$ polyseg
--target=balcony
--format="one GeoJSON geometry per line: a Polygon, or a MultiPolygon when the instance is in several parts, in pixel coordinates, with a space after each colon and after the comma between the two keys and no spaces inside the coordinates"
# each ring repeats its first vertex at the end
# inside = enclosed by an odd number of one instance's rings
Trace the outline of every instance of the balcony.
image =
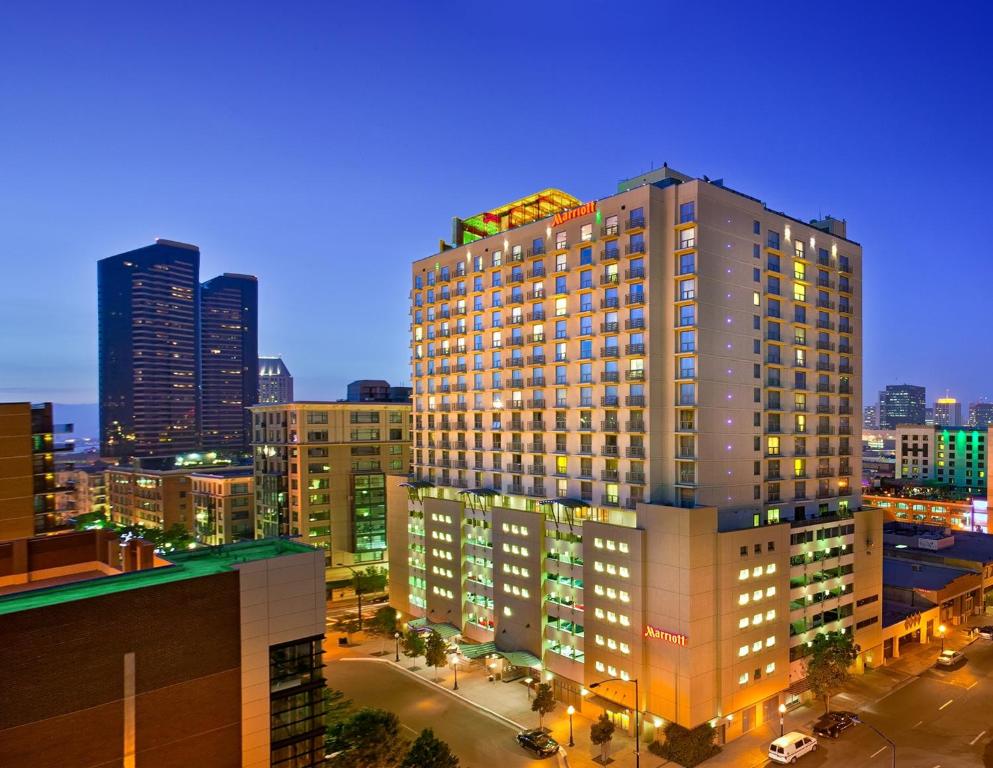
{"type": "Polygon", "coordinates": [[[835,410],[834,406],[828,405],[816,405],[816,413],[821,414],[833,414],[835,410]]]}
{"type": "Polygon", "coordinates": [[[527,444],[527,451],[531,453],[541,454],[545,453],[545,446],[543,442],[534,442],[527,444]]]}
{"type": "Polygon", "coordinates": [[[605,494],[601,496],[601,506],[610,507],[620,507],[619,497],[615,495],[609,495],[605,494]]]}
{"type": "Polygon", "coordinates": [[[627,306],[643,304],[645,303],[645,297],[644,292],[640,292],[629,293],[625,298],[625,303],[627,306]]]}
{"type": "Polygon", "coordinates": [[[835,391],[835,387],[828,383],[818,383],[816,387],[816,391],[820,393],[832,393],[835,391]]]}
{"type": "Polygon", "coordinates": [[[645,372],[642,368],[637,370],[629,370],[625,371],[625,379],[628,381],[645,381],[645,372]]]}
{"type": "Polygon", "coordinates": [[[608,237],[613,236],[617,236],[619,233],[619,228],[617,224],[610,225],[603,225],[600,230],[601,236],[608,237]]]}
{"type": "Polygon", "coordinates": [[[615,309],[619,308],[619,299],[616,297],[608,297],[601,299],[600,305],[601,309],[606,309],[610,308],[615,309]]]}
{"type": "Polygon", "coordinates": [[[535,311],[527,314],[528,321],[533,322],[537,322],[546,320],[546,315],[544,311],[535,311]]]}
{"type": "Polygon", "coordinates": [[[646,401],[644,395],[629,395],[625,397],[625,405],[635,407],[644,407],[646,401]]]}
{"type": "Polygon", "coordinates": [[[818,425],[816,429],[816,435],[834,435],[834,428],[829,425],[818,425]]]}
{"type": "Polygon", "coordinates": [[[829,362],[820,361],[816,363],[816,370],[820,371],[829,372],[833,372],[835,368],[833,364],[829,362]]]}
{"type": "Polygon", "coordinates": [[[619,406],[619,397],[615,395],[610,395],[608,396],[603,396],[601,399],[601,407],[615,408],[619,406]]]}
{"type": "Polygon", "coordinates": [[[546,253],[545,245],[535,245],[527,250],[528,257],[538,256],[546,253]]]}
{"type": "Polygon", "coordinates": [[[633,484],[643,485],[645,482],[645,474],[642,472],[628,472],[625,476],[626,483],[633,484]]]}
{"type": "Polygon", "coordinates": [[[619,421],[614,420],[605,420],[601,422],[601,432],[609,432],[616,433],[620,431],[619,421]]]}
{"type": "Polygon", "coordinates": [[[544,387],[547,383],[548,380],[543,377],[532,377],[527,379],[527,386],[532,388],[537,387],[544,387]]]}
{"type": "Polygon", "coordinates": [[[625,329],[630,330],[645,329],[645,322],[644,318],[633,318],[625,321],[625,329]]]}
{"type": "Polygon", "coordinates": [[[528,466],[528,474],[542,476],[546,474],[546,470],[544,464],[533,464],[528,466]]]}
{"type": "Polygon", "coordinates": [[[839,373],[844,374],[853,374],[853,367],[849,364],[843,363],[838,366],[839,373]]]}
{"type": "Polygon", "coordinates": [[[826,351],[834,351],[835,346],[832,342],[820,340],[816,342],[816,349],[826,351]]]}
{"type": "Polygon", "coordinates": [[[546,365],[546,359],[545,355],[533,355],[527,357],[527,361],[528,365],[535,366],[546,365]]]}
{"type": "Polygon", "coordinates": [[[646,431],[645,426],[645,422],[642,420],[630,420],[625,423],[625,432],[643,433],[646,431]]]}
{"type": "Polygon", "coordinates": [[[677,250],[685,250],[692,249],[696,248],[696,237],[688,237],[686,238],[681,238],[678,242],[677,246],[677,250]]]}
{"type": "Polygon", "coordinates": [[[626,457],[631,458],[636,458],[643,459],[645,456],[645,451],[644,446],[629,446],[625,452],[626,457]]]}
{"type": "Polygon", "coordinates": [[[625,279],[631,280],[638,279],[642,279],[645,277],[645,273],[644,268],[632,268],[625,271],[625,279]]]}
{"type": "Polygon", "coordinates": [[[630,231],[644,228],[645,224],[645,220],[643,216],[630,216],[625,223],[625,231],[630,231]]]}
{"type": "Polygon", "coordinates": [[[611,274],[607,274],[601,275],[599,281],[601,286],[606,285],[615,285],[619,283],[619,276],[616,272],[611,274]]]}
{"type": "Polygon", "coordinates": [[[601,374],[600,381],[604,383],[615,383],[619,382],[620,378],[619,377],[620,375],[618,371],[606,371],[601,374]]]}
{"type": "Polygon", "coordinates": [[[601,481],[616,482],[619,480],[619,474],[618,470],[601,470],[601,481]]]}
{"type": "Polygon", "coordinates": [[[609,346],[601,348],[601,357],[619,357],[619,346],[609,346]]]}
{"type": "Polygon", "coordinates": [[[631,244],[625,247],[625,254],[630,256],[631,255],[644,254],[646,249],[644,242],[639,243],[631,244]]]}
{"type": "Polygon", "coordinates": [[[619,257],[620,252],[619,248],[613,247],[615,248],[607,248],[600,252],[599,256],[600,262],[616,261],[619,257]]]}
{"type": "Polygon", "coordinates": [[[566,421],[562,420],[556,420],[554,426],[553,431],[560,432],[565,432],[570,430],[567,426],[566,421]]]}
{"type": "MultiPolygon", "coordinates": [[[[539,418],[525,423],[527,429],[531,431],[540,432],[545,430],[545,422],[539,418]]],[[[529,401],[529,407],[537,409],[544,407],[545,401],[540,399],[539,401],[529,401]],[[531,405],[532,402],[536,405],[531,405]]]]}
{"type": "Polygon", "coordinates": [[[834,330],[835,326],[831,321],[819,319],[816,324],[817,328],[821,329],[830,330],[834,330]]]}
{"type": "Polygon", "coordinates": [[[543,266],[535,266],[528,270],[528,275],[529,279],[541,278],[546,276],[546,272],[543,266]]]}

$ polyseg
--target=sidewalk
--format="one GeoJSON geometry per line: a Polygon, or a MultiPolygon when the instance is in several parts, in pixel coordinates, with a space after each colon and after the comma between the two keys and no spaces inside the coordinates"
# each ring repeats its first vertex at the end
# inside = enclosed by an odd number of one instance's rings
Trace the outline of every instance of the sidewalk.
{"type": "MultiPolygon", "coordinates": [[[[530,709],[530,695],[523,681],[505,682],[498,681],[490,682],[484,668],[474,668],[470,672],[468,665],[460,665],[458,672],[458,691],[453,690],[455,674],[452,668],[425,668],[423,657],[413,660],[404,657],[401,651],[399,665],[395,661],[395,645],[392,641],[385,644],[378,638],[367,639],[360,643],[346,647],[338,647],[335,633],[329,633],[326,654],[327,661],[344,658],[376,658],[399,667],[423,680],[428,684],[440,687],[522,730],[538,728],[538,715],[530,709]],[[388,648],[386,655],[378,656],[382,648],[388,648]]],[[[543,726],[563,748],[558,764],[572,768],[600,768],[600,764],[593,759],[600,756],[600,748],[590,742],[591,719],[577,711],[573,717],[573,734],[575,746],[569,747],[569,718],[564,704],[558,701],[555,710],[544,717],[543,726]]],[[[608,752],[614,768],[634,768],[634,738],[616,730],[608,752]]],[[[656,768],[668,762],[649,753],[646,744],[642,744],[642,768],[656,768]]],[[[328,673],[328,685],[333,688],[333,673],[328,673]]]]}

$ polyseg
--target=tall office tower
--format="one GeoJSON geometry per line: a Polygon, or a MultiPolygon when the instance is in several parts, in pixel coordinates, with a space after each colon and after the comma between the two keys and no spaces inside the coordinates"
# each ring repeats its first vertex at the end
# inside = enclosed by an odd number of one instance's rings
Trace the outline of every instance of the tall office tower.
{"type": "Polygon", "coordinates": [[[863,428],[871,430],[878,428],[877,410],[877,406],[873,405],[866,405],[863,409],[863,428]]]}
{"type": "Polygon", "coordinates": [[[225,273],[202,284],[200,291],[201,365],[201,446],[205,449],[233,449],[248,451],[250,446],[251,418],[248,408],[255,403],[259,389],[258,366],[258,283],[254,276],[225,273]]]}
{"type": "Polygon", "coordinates": [[[892,429],[901,424],[910,424],[921,425],[925,423],[925,387],[906,384],[887,385],[885,389],[879,393],[879,427],[883,429],[892,429]]]}
{"type": "Polygon", "coordinates": [[[159,239],[156,244],[100,260],[98,264],[99,368],[101,455],[115,457],[163,455],[192,451],[198,447],[200,370],[198,293],[199,285],[199,250],[196,246],[159,239]]]}
{"type": "Polygon", "coordinates": [[[278,357],[259,357],[258,362],[258,387],[257,404],[287,403],[293,401],[293,378],[283,360],[278,357]]]}
{"type": "Polygon", "coordinates": [[[384,565],[386,558],[386,476],[391,474],[407,479],[410,465],[410,401],[404,402],[301,402],[253,406],[256,506],[256,536],[294,536],[325,551],[330,580],[349,577],[345,566],[384,565]]]}
{"type": "Polygon", "coordinates": [[[950,397],[936,398],[934,409],[934,422],[935,426],[959,426],[963,425],[961,404],[956,398],[950,397]]]}
{"type": "Polygon", "coordinates": [[[768,209],[757,198],[664,168],[622,183],[614,196],[585,203],[552,189],[466,219],[455,219],[452,244],[412,265],[411,308],[415,478],[390,483],[391,602],[419,624],[450,624],[507,666],[539,668],[560,699],[579,708],[591,700],[621,716],[626,708],[689,727],[713,721],[724,740],[778,717],[778,707],[803,695],[804,658],[815,633],[832,630],[855,634],[863,661],[881,653],[881,513],[861,508],[861,247],[847,238],[845,222],[831,218],[809,224],[768,209]]]}
{"type": "Polygon", "coordinates": [[[0,542],[71,529],[70,521],[63,519],[58,509],[66,510],[68,505],[59,505],[59,497],[70,495],[72,488],[57,483],[54,454],[67,448],[54,444],[54,432],[72,432],[71,426],[54,426],[53,421],[53,408],[51,403],[35,404],[24,402],[0,403],[0,542]]]}
{"type": "Polygon", "coordinates": [[[969,409],[969,426],[975,427],[979,429],[987,429],[993,422],[993,403],[980,401],[970,404],[969,409]]]}

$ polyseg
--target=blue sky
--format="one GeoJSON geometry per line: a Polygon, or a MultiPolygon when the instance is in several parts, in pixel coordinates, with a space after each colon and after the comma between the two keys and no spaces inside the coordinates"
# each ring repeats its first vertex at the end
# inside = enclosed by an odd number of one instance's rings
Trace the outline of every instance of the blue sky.
{"type": "Polygon", "coordinates": [[[968,400],[992,394],[989,305],[993,255],[987,230],[993,174],[990,12],[977,3],[943,15],[897,3],[521,3],[202,3],[6,3],[0,11],[0,249],[4,364],[0,398],[92,402],[96,399],[96,260],[162,237],[199,244],[204,278],[227,270],[260,276],[261,352],[284,354],[303,398],[336,398],[355,377],[408,378],[407,305],[409,262],[435,251],[455,215],[467,215],[550,185],[587,199],[611,194],[618,180],[664,162],[694,175],[709,174],[801,219],[829,213],[849,220],[849,235],[865,248],[865,393],[904,379],[968,400]]]}

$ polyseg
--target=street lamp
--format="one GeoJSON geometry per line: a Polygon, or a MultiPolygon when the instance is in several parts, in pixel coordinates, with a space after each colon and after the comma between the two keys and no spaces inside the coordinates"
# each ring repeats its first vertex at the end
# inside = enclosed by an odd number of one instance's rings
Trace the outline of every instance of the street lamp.
{"type": "Polygon", "coordinates": [[[454,672],[454,679],[453,690],[458,690],[458,678],[457,674],[458,664],[458,650],[456,646],[453,646],[448,649],[450,654],[450,658],[454,672]]]}
{"type": "Polygon", "coordinates": [[[635,716],[635,731],[636,745],[635,750],[636,768],[640,768],[640,735],[639,712],[640,704],[639,687],[638,678],[633,678],[626,680],[619,678],[613,678],[596,682],[589,684],[589,689],[594,689],[605,683],[616,682],[630,682],[634,684],[635,690],[635,706],[634,710],[635,716]]]}
{"type": "Polygon", "coordinates": [[[941,640],[941,651],[944,652],[944,640],[946,629],[945,624],[940,624],[938,630],[941,640]]]}
{"type": "Polygon", "coordinates": [[[778,708],[780,719],[781,732],[780,734],[781,738],[784,734],[784,717],[786,710],[785,704],[780,704],[778,708]]]}
{"type": "Polygon", "coordinates": [[[396,649],[395,661],[399,664],[399,647],[401,634],[398,630],[393,637],[395,637],[396,649]]]}
{"type": "Polygon", "coordinates": [[[359,578],[359,572],[353,567],[340,563],[336,563],[336,566],[346,568],[352,573],[355,579],[355,589],[358,607],[358,617],[359,631],[362,631],[362,602],[359,578]]]}
{"type": "Polygon", "coordinates": [[[567,712],[569,719],[569,742],[568,746],[572,747],[574,746],[573,731],[573,716],[575,712],[574,706],[570,705],[567,708],[567,712]]]}
{"type": "Polygon", "coordinates": [[[527,689],[528,701],[530,701],[531,697],[530,695],[531,691],[531,686],[534,681],[531,677],[527,677],[524,681],[527,689]]]}

